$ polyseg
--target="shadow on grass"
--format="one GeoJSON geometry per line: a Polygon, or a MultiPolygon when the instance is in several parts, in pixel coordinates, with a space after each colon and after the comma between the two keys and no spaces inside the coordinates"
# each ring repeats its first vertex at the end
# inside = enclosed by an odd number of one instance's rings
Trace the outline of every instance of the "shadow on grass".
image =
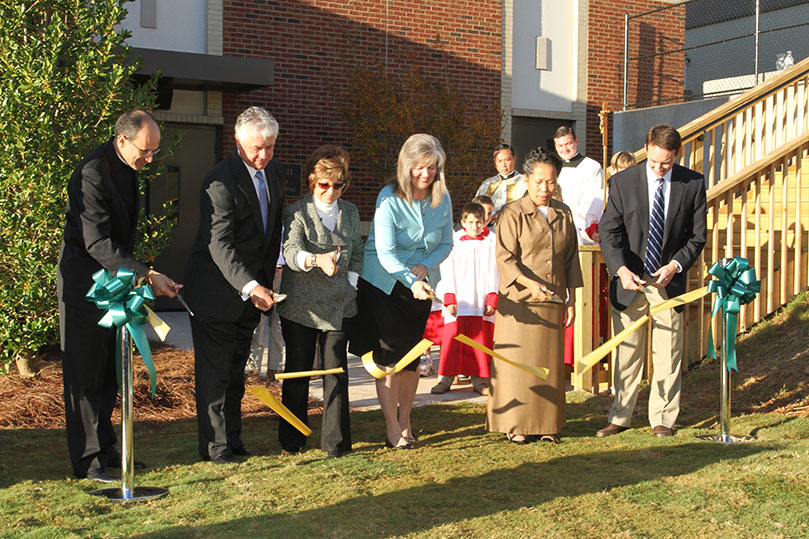
{"type": "Polygon", "coordinates": [[[774,447],[762,445],[746,445],[730,447],[688,442],[675,445],[662,445],[630,450],[619,450],[561,456],[542,462],[523,463],[511,468],[501,468],[476,476],[452,478],[448,480],[395,490],[372,496],[361,494],[325,507],[284,514],[277,513],[238,519],[207,526],[179,526],[159,530],[161,536],[192,537],[247,536],[262,530],[275,536],[394,536],[418,533],[441,526],[505,512],[531,508],[558,498],[569,498],[692,473],[727,458],[743,458],[774,447]],[[453,503],[432,503],[451,499],[453,503]]]}

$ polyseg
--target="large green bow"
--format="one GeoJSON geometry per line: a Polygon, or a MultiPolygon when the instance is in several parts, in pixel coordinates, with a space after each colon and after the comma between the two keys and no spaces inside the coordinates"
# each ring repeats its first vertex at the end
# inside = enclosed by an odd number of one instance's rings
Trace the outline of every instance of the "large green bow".
{"type": "MultiPolygon", "coordinates": [[[[727,369],[737,370],[735,341],[737,334],[737,318],[741,305],[750,303],[760,290],[761,282],[757,280],[754,268],[749,268],[747,258],[735,257],[724,264],[714,263],[707,272],[717,278],[708,282],[708,292],[717,294],[712,307],[711,317],[721,310],[727,318],[725,337],[725,356],[727,369]]],[[[711,328],[709,326],[708,351],[708,356],[716,358],[711,328]]]]}
{"type": "MultiPolygon", "coordinates": [[[[92,276],[94,283],[86,295],[87,299],[106,312],[97,325],[108,328],[126,326],[135,344],[143,359],[150,376],[151,395],[153,399],[156,391],[156,372],[147,337],[142,325],[146,322],[148,316],[145,301],[155,299],[150,285],[141,286],[133,289],[134,273],[131,269],[120,267],[115,277],[106,269],[99,270],[92,276]]],[[[116,338],[116,372],[120,388],[121,332],[119,328],[116,338]]]]}

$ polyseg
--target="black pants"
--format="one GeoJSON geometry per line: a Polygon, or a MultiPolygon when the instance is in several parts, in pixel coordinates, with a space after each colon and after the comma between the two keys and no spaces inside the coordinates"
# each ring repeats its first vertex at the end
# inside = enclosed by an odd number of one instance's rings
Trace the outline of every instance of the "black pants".
{"type": "Polygon", "coordinates": [[[216,457],[227,448],[238,449],[244,446],[241,437],[241,402],[244,392],[244,370],[249,354],[252,335],[259,320],[252,314],[241,321],[231,322],[204,320],[198,316],[190,318],[195,357],[195,388],[200,455],[204,457],[216,457]]]}
{"type": "MultiPolygon", "coordinates": [[[[323,376],[323,411],[321,435],[321,450],[326,451],[351,451],[347,363],[347,333],[341,330],[326,331],[308,327],[288,319],[281,317],[282,331],[286,346],[285,372],[295,372],[312,370],[316,342],[319,343],[323,369],[343,368],[346,372],[339,374],[331,374],[323,376]]],[[[293,414],[308,425],[309,377],[283,380],[282,402],[293,414]]],[[[282,447],[289,451],[297,451],[304,447],[307,438],[286,420],[281,419],[279,423],[279,440],[282,447]]]]}
{"type": "Polygon", "coordinates": [[[114,447],[117,440],[110,417],[117,398],[117,382],[115,370],[115,340],[116,330],[98,326],[98,321],[103,315],[102,311],[77,308],[64,304],[63,322],[64,335],[62,360],[66,427],[69,455],[76,477],[85,478],[89,470],[104,469],[112,459],[120,459],[120,455],[114,447]]]}

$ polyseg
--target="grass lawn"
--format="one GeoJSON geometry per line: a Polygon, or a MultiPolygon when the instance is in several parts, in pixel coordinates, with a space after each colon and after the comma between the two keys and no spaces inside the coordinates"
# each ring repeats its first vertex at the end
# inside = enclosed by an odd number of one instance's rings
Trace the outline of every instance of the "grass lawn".
{"type": "Polygon", "coordinates": [[[409,536],[454,537],[809,537],[809,417],[763,412],[807,402],[809,303],[804,298],[739,342],[740,375],[735,376],[733,433],[758,436],[755,442],[733,446],[695,440],[694,435],[716,432],[714,424],[718,407],[718,377],[715,360],[693,367],[684,378],[684,404],[676,437],[655,439],[645,422],[645,398],[637,407],[633,429],[603,440],[592,436],[605,422],[610,398],[578,392],[568,394],[568,425],[558,446],[538,442],[519,447],[483,430],[485,407],[474,405],[431,405],[414,410],[414,425],[420,438],[415,451],[384,450],[384,428],[380,411],[351,413],[355,453],[340,459],[327,459],[319,449],[319,417],[313,417],[314,434],[308,450],[297,456],[280,455],[276,420],[268,416],[248,418],[243,428],[246,445],[261,455],[237,465],[218,466],[196,459],[196,422],[135,423],[135,452],[150,468],[136,474],[136,485],[167,487],[170,495],[156,501],[124,504],[87,495],[100,484],[71,478],[64,434],[62,429],[0,429],[0,536],[60,537],[313,537],[322,536],[369,537],[409,536]]]}

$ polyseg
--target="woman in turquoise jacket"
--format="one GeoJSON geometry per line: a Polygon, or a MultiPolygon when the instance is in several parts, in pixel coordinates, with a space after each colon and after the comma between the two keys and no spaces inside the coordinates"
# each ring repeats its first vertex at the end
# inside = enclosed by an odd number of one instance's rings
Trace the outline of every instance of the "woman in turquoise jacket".
{"type": "MultiPolygon", "coordinates": [[[[363,321],[352,344],[352,351],[359,354],[372,350],[374,362],[388,372],[414,346],[421,340],[429,313],[433,288],[440,278],[438,266],[450,253],[452,246],[452,209],[443,169],[447,157],[437,138],[427,134],[415,134],[407,139],[399,152],[396,180],[383,188],[378,196],[372,226],[364,251],[362,272],[358,287],[358,305],[363,321]]],[[[386,446],[399,449],[412,449],[415,438],[410,422],[410,414],[418,383],[416,359],[398,373],[376,380],[377,393],[386,423],[386,446]]]]}

